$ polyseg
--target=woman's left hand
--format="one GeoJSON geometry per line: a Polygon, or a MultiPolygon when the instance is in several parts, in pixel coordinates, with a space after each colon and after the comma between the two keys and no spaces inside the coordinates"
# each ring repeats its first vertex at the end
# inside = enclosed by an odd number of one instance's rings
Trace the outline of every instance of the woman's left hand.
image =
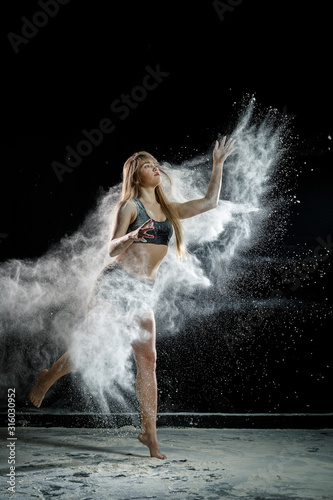
{"type": "Polygon", "coordinates": [[[222,139],[220,145],[216,139],[215,146],[213,152],[213,159],[214,163],[223,163],[230,154],[238,148],[234,147],[236,141],[231,138],[225,143],[226,139],[226,135],[222,139]]]}

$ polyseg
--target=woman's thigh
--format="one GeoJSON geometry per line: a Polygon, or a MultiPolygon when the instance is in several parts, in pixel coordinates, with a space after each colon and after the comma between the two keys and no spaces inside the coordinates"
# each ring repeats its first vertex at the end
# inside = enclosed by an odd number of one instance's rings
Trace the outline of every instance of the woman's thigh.
{"type": "Polygon", "coordinates": [[[138,321],[138,326],[142,332],[142,337],[136,340],[131,343],[133,350],[135,358],[142,357],[151,359],[156,358],[156,332],[155,319],[153,310],[143,312],[142,314],[138,313],[135,317],[134,321],[138,321]]]}

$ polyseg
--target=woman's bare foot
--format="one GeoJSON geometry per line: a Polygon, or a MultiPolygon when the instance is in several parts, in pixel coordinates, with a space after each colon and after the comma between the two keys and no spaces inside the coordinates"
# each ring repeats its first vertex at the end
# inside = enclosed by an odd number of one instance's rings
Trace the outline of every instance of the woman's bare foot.
{"type": "Polygon", "coordinates": [[[155,457],[161,459],[167,459],[166,455],[162,454],[160,451],[158,443],[156,438],[152,438],[152,436],[146,433],[140,433],[138,437],[138,438],[140,442],[148,447],[150,451],[150,455],[151,457],[155,457]]]}
{"type": "Polygon", "coordinates": [[[39,374],[37,379],[34,385],[29,394],[29,398],[30,400],[35,406],[39,408],[49,387],[47,385],[45,382],[45,376],[48,371],[47,369],[43,369],[39,374]]]}

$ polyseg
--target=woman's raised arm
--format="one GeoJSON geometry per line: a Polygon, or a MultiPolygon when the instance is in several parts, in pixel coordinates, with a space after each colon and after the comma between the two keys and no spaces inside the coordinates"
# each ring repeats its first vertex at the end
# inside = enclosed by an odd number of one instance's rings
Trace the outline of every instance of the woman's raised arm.
{"type": "Polygon", "coordinates": [[[236,141],[230,138],[226,143],[226,136],[224,136],[219,145],[218,141],[215,142],[215,146],[213,152],[213,167],[211,177],[205,197],[198,199],[182,203],[173,203],[173,206],[176,210],[180,219],[186,219],[207,211],[217,207],[221,189],[223,164],[226,159],[236,148],[234,146],[236,141]]]}

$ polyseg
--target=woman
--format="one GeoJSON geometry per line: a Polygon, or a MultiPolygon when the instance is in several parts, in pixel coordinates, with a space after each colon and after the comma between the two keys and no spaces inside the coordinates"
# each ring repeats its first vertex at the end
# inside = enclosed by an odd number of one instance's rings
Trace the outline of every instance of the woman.
{"type": "MultiPolygon", "coordinates": [[[[109,301],[108,288],[113,279],[120,279],[124,282],[124,301],[129,299],[132,310],[131,320],[145,334],[133,341],[132,346],[137,369],[136,387],[141,416],[141,432],[137,438],[150,449],[150,456],[162,459],[167,458],[159,449],[156,430],[157,396],[156,372],[155,323],[153,310],[150,308],[149,299],[160,265],[167,252],[171,233],[175,232],[178,256],[185,256],[182,241],[182,233],[180,219],[185,219],[215,208],[218,203],[221,187],[223,164],[226,159],[235,149],[235,141],[230,138],[227,142],[224,136],[220,144],[216,141],[213,152],[213,167],[211,177],[206,194],[203,198],[182,203],[172,203],[168,201],[161,188],[161,173],[164,173],[153,156],[143,151],[133,155],[125,162],[123,172],[123,186],[121,199],[116,208],[113,220],[109,245],[109,255],[116,258],[110,265],[106,266],[98,279],[94,295],[95,299],[109,301]]],[[[74,369],[68,350],[49,370],[42,370],[29,395],[30,401],[39,408],[47,391],[56,380],[74,369]]]]}

